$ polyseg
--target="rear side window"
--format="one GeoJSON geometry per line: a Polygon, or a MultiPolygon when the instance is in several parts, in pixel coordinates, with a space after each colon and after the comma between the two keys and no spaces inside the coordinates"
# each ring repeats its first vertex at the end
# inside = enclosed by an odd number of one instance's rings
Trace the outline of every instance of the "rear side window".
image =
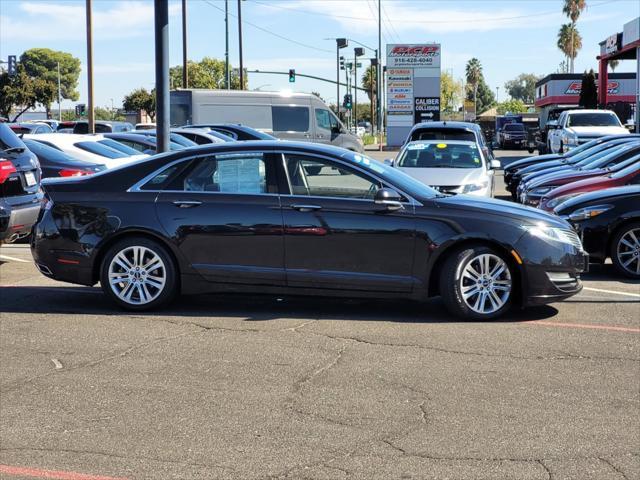
{"type": "Polygon", "coordinates": [[[305,132],[309,131],[309,108],[300,106],[272,106],[273,131],[284,132],[305,132]]]}
{"type": "Polygon", "coordinates": [[[112,139],[104,139],[97,142],[126,154],[127,155],[138,155],[139,153],[138,151],[130,147],[112,139]]]}
{"type": "Polygon", "coordinates": [[[88,141],[84,142],[78,142],[73,145],[76,147],[94,154],[108,158],[112,159],[121,158],[125,158],[129,155],[124,154],[124,153],[102,144],[95,142],[88,141]]]}
{"type": "Polygon", "coordinates": [[[430,128],[428,129],[424,129],[413,131],[411,140],[452,140],[471,141],[476,142],[475,134],[466,130],[450,128],[444,129],[430,128]]]}

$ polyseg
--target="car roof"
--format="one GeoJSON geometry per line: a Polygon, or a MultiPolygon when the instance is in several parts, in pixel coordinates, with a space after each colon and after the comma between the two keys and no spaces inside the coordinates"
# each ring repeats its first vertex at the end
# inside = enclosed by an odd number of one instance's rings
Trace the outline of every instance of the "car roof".
{"type": "Polygon", "coordinates": [[[421,139],[417,140],[413,140],[407,143],[407,145],[416,144],[443,144],[462,145],[466,145],[477,146],[477,143],[475,141],[461,140],[453,140],[431,139],[421,139]]]}
{"type": "Polygon", "coordinates": [[[63,145],[72,145],[81,141],[98,141],[106,138],[101,134],[96,134],[92,135],[88,134],[73,134],[51,133],[46,133],[42,134],[38,134],[32,135],[28,134],[24,137],[36,140],[47,141],[54,144],[63,145]]]}
{"type": "Polygon", "coordinates": [[[480,127],[476,124],[468,122],[452,121],[434,121],[432,122],[422,122],[417,124],[413,126],[412,131],[421,128],[429,129],[430,128],[439,128],[437,129],[448,128],[467,129],[477,131],[480,127]]]}
{"type": "Polygon", "coordinates": [[[562,113],[570,114],[579,113],[601,113],[614,114],[616,113],[610,110],[587,109],[574,109],[572,110],[566,110],[562,113]]]}

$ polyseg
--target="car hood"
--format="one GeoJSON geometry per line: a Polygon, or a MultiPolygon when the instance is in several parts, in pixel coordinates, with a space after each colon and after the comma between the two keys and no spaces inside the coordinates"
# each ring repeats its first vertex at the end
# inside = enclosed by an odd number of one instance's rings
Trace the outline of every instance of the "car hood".
{"type": "Polygon", "coordinates": [[[610,201],[614,199],[623,198],[633,199],[634,198],[639,198],[640,194],[640,185],[634,185],[632,186],[627,186],[603,189],[581,195],[580,197],[575,197],[562,203],[559,207],[556,208],[555,213],[559,215],[568,212],[576,210],[584,205],[610,201]]]}
{"type": "Polygon", "coordinates": [[[561,158],[561,155],[555,154],[547,154],[543,155],[533,156],[528,157],[512,162],[504,168],[505,171],[509,170],[513,170],[525,167],[534,164],[540,164],[547,161],[554,160],[561,158]]]}
{"type": "Polygon", "coordinates": [[[629,133],[627,129],[623,127],[609,126],[588,126],[580,127],[576,126],[567,128],[567,131],[575,133],[578,136],[599,136],[608,135],[629,133]]]}
{"type": "Polygon", "coordinates": [[[518,173],[518,175],[524,175],[544,170],[550,168],[567,165],[559,159],[556,159],[530,165],[522,169],[518,173]]]}
{"type": "Polygon", "coordinates": [[[541,210],[510,202],[496,199],[479,197],[467,195],[454,195],[435,199],[437,204],[451,208],[458,208],[472,213],[476,213],[480,216],[488,214],[498,216],[508,216],[518,221],[523,225],[529,225],[536,224],[543,222],[548,225],[563,228],[567,228],[568,224],[563,220],[558,217],[545,212],[541,210]]]}
{"type": "Polygon", "coordinates": [[[545,195],[546,199],[548,200],[569,194],[579,192],[585,192],[605,189],[622,185],[622,180],[618,179],[613,179],[607,175],[600,175],[584,179],[576,179],[576,181],[560,186],[552,190],[545,195]]]}
{"type": "Polygon", "coordinates": [[[406,174],[427,185],[436,186],[450,186],[471,184],[486,181],[488,176],[487,171],[483,168],[408,168],[398,167],[399,170],[406,174]]]}
{"type": "Polygon", "coordinates": [[[584,179],[602,175],[606,173],[606,170],[602,169],[598,169],[594,170],[577,170],[563,171],[543,176],[527,184],[527,190],[539,187],[555,185],[563,185],[584,179]]]}

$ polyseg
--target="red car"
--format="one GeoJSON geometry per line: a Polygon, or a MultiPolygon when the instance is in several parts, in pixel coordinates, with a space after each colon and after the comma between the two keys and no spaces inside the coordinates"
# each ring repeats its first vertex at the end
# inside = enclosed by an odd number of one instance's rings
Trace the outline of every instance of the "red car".
{"type": "Polygon", "coordinates": [[[566,184],[552,190],[544,196],[540,202],[539,207],[546,211],[551,212],[561,203],[568,199],[583,193],[628,185],[640,184],[640,161],[636,161],[622,169],[609,174],[590,178],[566,184]]]}

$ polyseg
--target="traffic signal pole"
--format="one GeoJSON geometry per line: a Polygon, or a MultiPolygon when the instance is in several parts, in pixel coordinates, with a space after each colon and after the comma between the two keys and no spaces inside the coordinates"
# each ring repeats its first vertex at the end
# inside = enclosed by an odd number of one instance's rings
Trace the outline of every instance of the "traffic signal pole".
{"type": "Polygon", "coordinates": [[[157,136],[156,149],[157,153],[165,152],[169,151],[169,56],[168,45],[169,31],[168,8],[168,0],[154,0],[155,34],[155,66],[156,88],[156,132],[157,136]]]}
{"type": "Polygon", "coordinates": [[[88,103],[88,133],[93,134],[95,133],[94,102],[93,67],[93,53],[92,30],[92,0],[86,0],[86,28],[87,50],[87,57],[88,103]]]}

